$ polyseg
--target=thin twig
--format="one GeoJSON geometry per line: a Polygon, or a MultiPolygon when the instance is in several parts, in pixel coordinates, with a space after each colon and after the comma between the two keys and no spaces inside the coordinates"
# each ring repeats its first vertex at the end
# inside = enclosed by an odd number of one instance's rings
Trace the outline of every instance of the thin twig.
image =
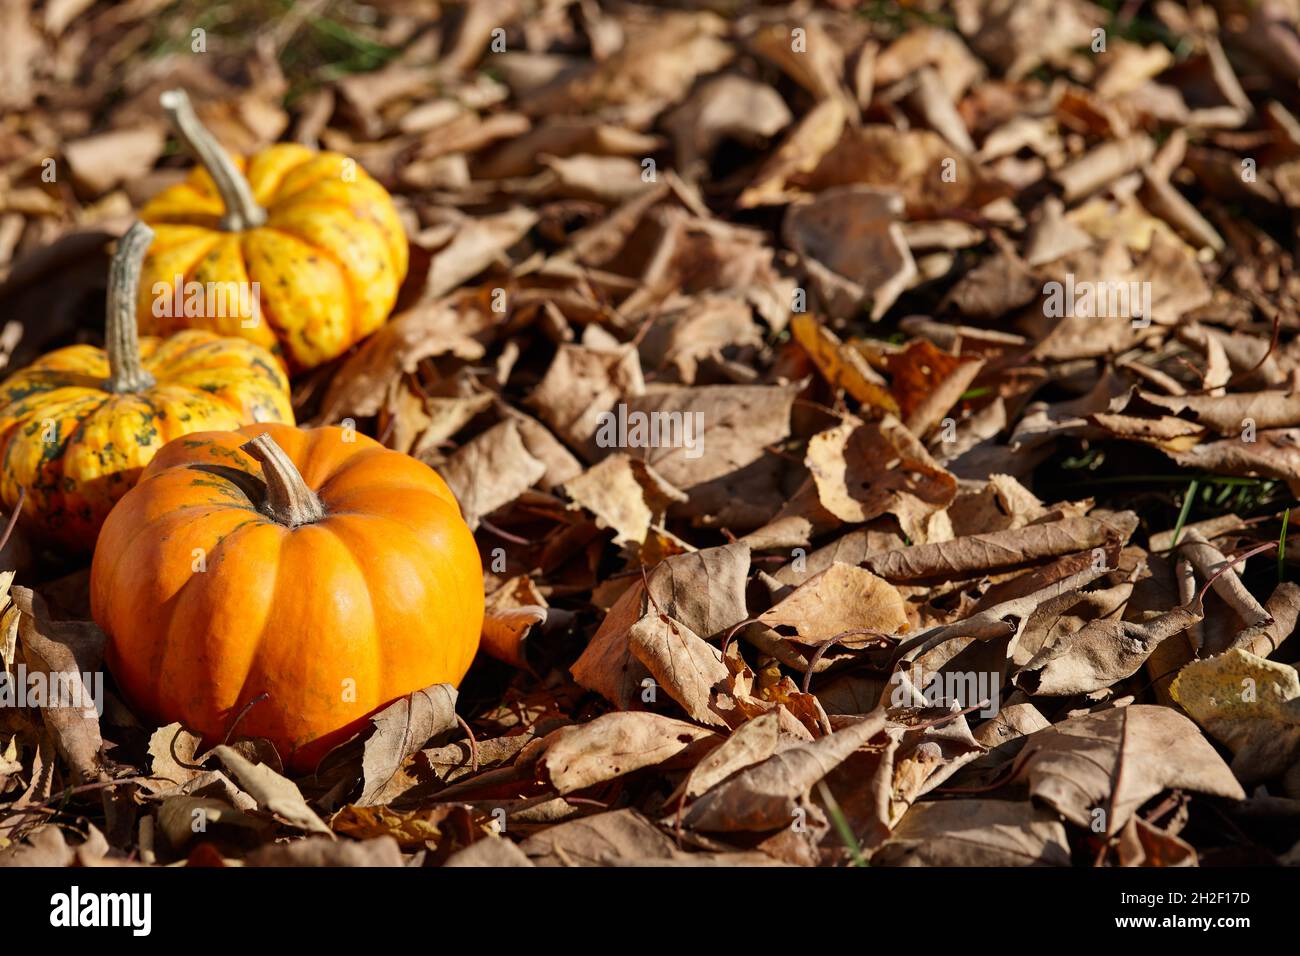
{"type": "Polygon", "coordinates": [[[259,695],[248,702],[230,725],[222,742],[223,746],[229,742],[234,731],[237,726],[255,705],[265,700],[269,699],[269,692],[264,692],[259,695]]]}
{"type": "Polygon", "coordinates": [[[484,518],[479,517],[479,525],[489,532],[500,538],[509,542],[523,546],[530,546],[535,543],[531,540],[515,535],[500,528],[484,518]]]}
{"type": "Polygon", "coordinates": [[[179,727],[171,740],[170,745],[170,754],[173,760],[177,765],[187,769],[198,771],[204,770],[202,765],[189,763],[178,756],[176,749],[176,743],[181,733],[185,732],[184,727],[179,727]]]}
{"type": "MultiPolygon", "coordinates": [[[[1210,587],[1219,577],[1232,568],[1234,564],[1244,561],[1251,557],[1277,547],[1277,542],[1269,541],[1250,550],[1235,558],[1227,559],[1224,563],[1206,582],[1198,596],[1198,600],[1203,601],[1205,594],[1210,587]]],[[[1270,623],[1272,619],[1270,614],[1267,619],[1261,623],[1270,623]]]]}
{"type": "Polygon", "coordinates": [[[479,754],[477,742],[474,733],[466,721],[458,714],[456,714],[456,719],[468,738],[470,751],[471,763],[471,774],[476,774],[479,769],[479,754]]]}
{"type": "Polygon", "coordinates": [[[888,646],[890,642],[890,636],[879,630],[866,628],[868,629],[855,629],[842,632],[822,642],[808,661],[805,669],[801,689],[802,693],[808,694],[811,680],[816,664],[820,662],[825,653],[844,640],[856,636],[871,636],[888,646]]]}
{"type": "Polygon", "coordinates": [[[13,532],[20,517],[22,509],[26,496],[26,491],[25,487],[20,487],[17,499],[9,517],[2,535],[0,535],[0,551],[6,546],[13,532]]]}

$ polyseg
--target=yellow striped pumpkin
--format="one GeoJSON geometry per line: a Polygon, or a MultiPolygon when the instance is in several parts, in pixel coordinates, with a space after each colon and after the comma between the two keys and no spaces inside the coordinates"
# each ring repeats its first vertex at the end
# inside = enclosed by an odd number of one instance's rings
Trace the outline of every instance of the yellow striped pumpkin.
{"type": "Polygon", "coordinates": [[[173,438],[196,431],[223,430],[260,422],[294,423],[286,376],[271,354],[254,343],[195,330],[163,339],[138,336],[134,309],[140,265],[153,234],[147,226],[138,222],[119,242],[110,273],[105,350],[84,343],[52,351],[0,383],[0,497],[7,509],[15,506],[24,488],[23,523],[35,532],[34,542],[70,552],[89,552],[111,507],[131,488],[156,451],[173,438]]]}
{"type": "Polygon", "coordinates": [[[185,181],[162,191],[141,209],[141,216],[158,234],[143,267],[138,318],[144,330],[162,334],[190,326],[242,337],[269,348],[293,371],[309,369],[334,358],[379,328],[390,314],[408,267],[409,244],[390,195],[353,160],[335,152],[318,152],[299,144],[276,144],[246,159],[229,156],[203,126],[182,90],[164,92],[161,102],[180,138],[201,162],[185,181]],[[257,291],[240,299],[247,309],[211,308],[211,300],[191,292],[223,288],[257,291]],[[160,297],[188,305],[158,316],[160,297]]]}

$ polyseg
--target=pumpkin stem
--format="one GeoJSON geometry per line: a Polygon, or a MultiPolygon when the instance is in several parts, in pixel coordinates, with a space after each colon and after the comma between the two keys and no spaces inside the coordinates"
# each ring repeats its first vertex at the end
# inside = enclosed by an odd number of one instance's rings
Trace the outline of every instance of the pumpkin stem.
{"type": "Polygon", "coordinates": [[[143,222],[136,222],[118,242],[110,267],[106,313],[106,347],[110,371],[107,387],[112,392],[137,392],[153,386],[155,379],[142,366],[136,316],[139,281],[143,261],[154,236],[153,230],[143,222]]]}
{"type": "Polygon", "coordinates": [[[267,487],[265,510],[273,519],[291,529],[318,521],[325,517],[325,510],[318,496],[307,485],[294,463],[268,433],[262,433],[240,447],[243,451],[261,463],[267,487]]]}
{"type": "Polygon", "coordinates": [[[179,137],[196,157],[213,179],[225,209],[220,225],[225,231],[241,231],[264,225],[268,214],[255,200],[249,183],[214,137],[201,123],[184,89],[174,89],[163,92],[159,102],[179,137]]]}

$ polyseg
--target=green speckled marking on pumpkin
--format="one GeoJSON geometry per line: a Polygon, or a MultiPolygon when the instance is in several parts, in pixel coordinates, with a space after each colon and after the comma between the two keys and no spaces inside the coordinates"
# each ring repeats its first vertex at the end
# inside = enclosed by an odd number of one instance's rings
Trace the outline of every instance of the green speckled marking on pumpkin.
{"type": "MultiPolygon", "coordinates": [[[[91,539],[107,508],[125,493],[168,434],[192,428],[218,430],[253,421],[289,421],[287,378],[273,366],[265,351],[243,341],[213,338],[202,332],[186,332],[187,339],[148,343],[145,363],[160,381],[157,388],[133,394],[146,407],[122,412],[130,418],[120,419],[112,406],[120,397],[103,391],[106,362],[103,352],[88,346],[73,346],[50,353],[0,383],[0,493],[10,507],[23,486],[28,493],[22,519],[76,547],[91,539]],[[69,453],[78,457],[76,471],[66,472],[69,453]],[[54,423],[54,441],[45,441],[49,421],[54,423]]],[[[238,454],[221,451],[239,462],[238,454]]]]}
{"type": "Polygon", "coordinates": [[[223,497],[242,502],[247,502],[248,498],[235,485],[228,481],[211,475],[200,472],[190,479],[190,487],[209,489],[216,492],[223,497]]]}

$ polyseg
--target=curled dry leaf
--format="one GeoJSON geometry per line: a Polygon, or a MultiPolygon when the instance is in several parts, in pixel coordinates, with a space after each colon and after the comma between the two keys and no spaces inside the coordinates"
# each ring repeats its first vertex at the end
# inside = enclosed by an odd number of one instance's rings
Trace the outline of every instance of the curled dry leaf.
{"type": "Polygon", "coordinates": [[[884,125],[866,125],[854,130],[848,130],[807,175],[796,177],[800,187],[819,192],[841,185],[857,184],[895,191],[903,197],[908,215],[920,218],[932,218],[955,206],[978,206],[997,197],[1002,189],[987,180],[967,158],[958,153],[938,134],[928,130],[901,131],[884,125]],[[935,170],[951,169],[948,177],[936,175],[935,170]]]}
{"type": "Polygon", "coordinates": [[[481,518],[517,498],[546,474],[546,465],[530,453],[522,438],[517,424],[511,419],[496,425],[459,449],[440,469],[443,477],[456,496],[464,518],[471,528],[476,528],[481,518]]]}
{"type": "Polygon", "coordinates": [[[537,221],[536,213],[523,208],[515,208],[499,214],[478,219],[470,219],[460,225],[450,243],[431,258],[424,294],[425,300],[437,300],[487,268],[503,256],[504,252],[520,240],[537,221]]]}
{"type": "MultiPolygon", "coordinates": [[[[889,784],[889,825],[895,824],[918,799],[941,785],[960,769],[984,755],[986,751],[973,737],[964,716],[959,716],[935,727],[914,728],[905,722],[901,727],[890,725],[890,736],[898,739],[898,745],[884,765],[891,768],[889,784]]],[[[955,700],[949,706],[977,706],[980,702],[975,700],[955,700]]]]}
{"type": "Polygon", "coordinates": [[[768,85],[735,74],[724,74],[703,82],[686,102],[666,116],[665,124],[674,132],[678,169],[692,178],[725,139],[759,142],[776,134],[791,122],[792,115],[779,94],[768,85]]]}
{"type": "Polygon", "coordinates": [[[1300,619],[1300,586],[1290,582],[1281,582],[1265,604],[1265,610],[1269,619],[1267,623],[1246,628],[1239,632],[1233,640],[1232,647],[1261,657],[1270,657],[1281,643],[1294,634],[1297,623],[1300,619]]]}
{"type": "Polygon", "coordinates": [[[643,360],[661,366],[672,365],[683,383],[694,384],[701,374],[701,365],[707,361],[727,366],[731,353],[742,357],[747,351],[762,348],[763,338],[752,317],[753,309],[749,302],[729,295],[700,296],[694,304],[665,318],[662,347],[657,347],[653,330],[646,336],[641,348],[643,360]]]}
{"type": "Polygon", "coordinates": [[[448,784],[474,774],[481,770],[508,765],[537,739],[559,726],[569,723],[566,717],[550,717],[521,732],[477,741],[472,744],[466,737],[448,744],[420,751],[416,756],[413,772],[423,782],[434,778],[448,784]],[[475,753],[478,760],[476,769],[474,763],[475,753]]]}
{"type": "Polygon", "coordinates": [[[936,426],[961,398],[983,367],[983,361],[962,358],[943,352],[924,339],[911,342],[903,352],[889,356],[887,364],[891,377],[891,389],[898,403],[900,418],[915,435],[923,436],[936,426]]]}
{"type": "Polygon", "coordinates": [[[413,373],[420,361],[431,356],[450,354],[466,360],[477,360],[485,354],[484,345],[474,336],[492,325],[490,313],[464,300],[451,299],[421,305],[393,318],[354,352],[331,381],[317,419],[325,424],[351,416],[361,418],[376,415],[391,384],[403,375],[413,373]]]}
{"type": "Polygon", "coordinates": [[[712,726],[726,726],[726,722],[716,709],[715,696],[727,687],[729,672],[717,649],[707,643],[685,625],[664,615],[652,613],[643,617],[633,625],[628,634],[631,653],[645,667],[659,687],[678,703],[693,720],[712,726]]]}
{"type": "Polygon", "coordinates": [[[589,156],[580,155],[569,157],[542,157],[541,162],[550,172],[544,191],[548,194],[613,204],[625,201],[653,189],[654,184],[643,179],[641,165],[633,159],[621,157],[589,156]]]}
{"type": "Polygon", "coordinates": [[[1125,407],[1139,413],[1152,407],[1204,424],[1221,435],[1240,435],[1248,420],[1258,429],[1285,428],[1300,425],[1300,395],[1290,395],[1276,391],[1238,393],[1230,395],[1164,395],[1138,391],[1125,407]]]}
{"type": "Polygon", "coordinates": [[[791,27],[783,23],[761,26],[748,41],[760,55],[774,63],[793,80],[818,99],[840,97],[847,101],[849,97],[843,87],[844,55],[835,37],[829,34],[816,19],[800,20],[807,41],[806,48],[800,48],[791,42],[791,27]]]}
{"type": "Polygon", "coordinates": [[[203,775],[205,771],[196,768],[201,741],[198,736],[183,729],[181,724],[173,723],[156,729],[149,739],[148,752],[151,758],[151,778],[141,785],[159,795],[165,795],[183,787],[191,781],[203,775]]]}
{"type": "Polygon", "coordinates": [[[666,806],[674,806],[680,799],[692,800],[721,783],[736,772],[765,760],[776,752],[780,743],[780,720],[777,711],[770,711],[747,720],[738,727],[717,747],[711,751],[692,768],[686,779],[674,794],[666,802],[666,806]]]}
{"type": "Polygon", "coordinates": [[[1181,633],[1204,618],[1204,612],[1197,601],[1192,607],[1178,607],[1143,623],[1112,620],[1093,620],[1075,633],[1063,635],[1053,644],[1043,649],[1014,676],[1015,685],[1030,695],[1057,696],[1093,693],[1136,673],[1161,643],[1181,633]]]}
{"type": "Polygon", "coordinates": [[[1197,853],[1191,845],[1174,834],[1160,828],[1135,815],[1131,817],[1120,836],[1116,851],[1121,866],[1155,866],[1160,867],[1183,866],[1196,866],[1198,862],[1197,853]]]}
{"type": "Polygon", "coordinates": [[[429,808],[397,811],[386,805],[361,806],[349,803],[330,818],[330,826],[336,832],[362,841],[384,837],[394,838],[402,849],[439,848],[454,825],[456,816],[465,816],[465,808],[455,804],[443,804],[429,808]]]}
{"type": "Polygon", "coordinates": [[[1126,540],[1137,525],[1137,516],[1129,511],[1104,517],[1064,518],[1005,531],[965,536],[948,541],[895,550],[868,557],[863,564],[875,573],[890,581],[910,581],[941,577],[958,578],[1015,567],[1047,558],[1070,554],[1083,549],[1097,549],[1114,540],[1126,540]]]}
{"type": "Polygon", "coordinates": [[[848,115],[845,105],[839,98],[829,98],[821,101],[800,119],[757,173],[754,181],[736,200],[740,209],[786,202],[795,191],[790,185],[791,181],[804,174],[810,173],[839,140],[844,129],[848,115]]]}
{"type": "Polygon", "coordinates": [[[828,736],[789,748],[743,770],[704,794],[689,806],[683,823],[692,829],[709,832],[754,831],[764,832],[788,827],[813,786],[860,747],[885,729],[885,714],[878,711],[828,736]]]}
{"type": "Polygon", "coordinates": [[[559,794],[568,794],[647,767],[660,766],[678,757],[687,764],[694,762],[695,755],[716,746],[718,739],[715,733],[691,724],[652,713],[608,713],[586,724],[563,728],[551,734],[537,763],[538,772],[559,794]]]}
{"type": "Polygon", "coordinates": [[[841,342],[835,334],[821,324],[811,313],[801,312],[793,315],[790,320],[790,330],[795,340],[806,352],[824,378],[835,388],[841,388],[855,399],[869,406],[896,413],[898,409],[896,401],[885,386],[883,377],[873,370],[860,353],[841,342]]]}
{"type": "Polygon", "coordinates": [[[1300,428],[1288,428],[1257,432],[1254,442],[1246,442],[1239,436],[1223,440],[1203,443],[1185,451],[1173,451],[1168,454],[1178,464],[1188,468],[1214,473],[1246,477],[1269,477],[1282,479],[1293,493],[1300,493],[1300,428]]]}
{"type": "Polygon", "coordinates": [[[615,532],[614,543],[643,543],[651,525],[662,523],[670,503],[687,501],[689,497],[669,484],[648,463],[618,451],[562,485],[562,491],[578,505],[591,512],[602,527],[612,528],[615,532]]]}
{"type": "Polygon", "coordinates": [[[1189,719],[1166,707],[1134,703],[1066,720],[1031,735],[1016,763],[1014,779],[1026,781],[1033,796],[1079,827],[1090,828],[1100,819],[1106,834],[1117,834],[1141,805],[1164,790],[1178,788],[1239,800],[1246,796],[1226,765],[1189,719]]]}
{"type": "Polygon", "coordinates": [[[663,614],[701,638],[710,638],[747,617],[744,588],[750,561],[749,548],[741,543],[669,557],[647,573],[648,592],[644,583],[637,579],[609,610],[590,643],[572,667],[573,677],[581,684],[601,694],[621,709],[630,709],[640,702],[643,681],[654,680],[644,663],[634,654],[631,640],[633,627],[646,616],[663,614]]]}
{"type": "Polygon", "coordinates": [[[165,140],[161,127],[147,126],[134,129],[117,130],[76,140],[65,145],[64,152],[69,166],[78,183],[94,193],[102,193],[125,181],[139,178],[149,172],[163,151],[165,140]]]}
{"type": "Polygon", "coordinates": [[[905,533],[914,540],[926,540],[928,517],[952,503],[957,487],[956,479],[936,463],[912,433],[891,414],[877,422],[861,423],[849,421],[813,437],[809,443],[806,464],[815,481],[821,503],[834,516],[848,522],[864,522],[886,513],[897,517],[905,533]]]}
{"type": "Polygon", "coordinates": [[[76,846],[69,845],[62,830],[56,827],[41,827],[25,844],[15,844],[0,850],[0,867],[46,867],[93,866],[103,859],[110,849],[102,833],[91,824],[88,838],[76,846]]]}
{"type": "Polygon", "coordinates": [[[536,115],[557,112],[583,112],[594,107],[651,107],[655,112],[682,99],[698,76],[717,71],[733,57],[733,49],[720,38],[727,28],[725,21],[708,12],[657,12],[650,21],[633,24],[624,46],[615,55],[590,65],[571,76],[562,75],[554,85],[542,88],[524,100],[525,112],[536,115]]]}
{"type": "Polygon", "coordinates": [[[449,684],[436,684],[397,700],[371,719],[376,731],[365,742],[363,763],[364,783],[362,795],[357,802],[358,806],[365,807],[389,802],[414,783],[404,775],[402,768],[407,759],[420,749],[432,738],[457,726],[456,711],[457,690],[449,684]]]}
{"type": "Polygon", "coordinates": [[[564,344],[558,351],[545,376],[532,395],[532,404],[539,409],[541,418],[572,448],[591,462],[603,457],[603,450],[597,443],[597,431],[604,415],[614,409],[616,404],[641,394],[644,387],[640,365],[634,348],[627,346],[606,349],[564,344]]]}
{"type": "Polygon", "coordinates": [[[487,596],[481,643],[482,650],[499,660],[517,667],[527,667],[526,641],[535,626],[544,624],[548,617],[547,602],[530,577],[518,576],[507,581],[487,596]]]}
{"type": "Polygon", "coordinates": [[[103,706],[102,687],[91,675],[102,674],[101,664],[105,635],[94,623],[52,621],[43,597],[26,588],[14,586],[11,598],[21,614],[18,624],[18,644],[31,676],[41,675],[45,684],[57,698],[52,697],[42,710],[59,751],[71,769],[75,782],[82,783],[97,779],[103,771],[102,747],[98,708],[103,706]]]}
{"type": "Polygon", "coordinates": [[[226,745],[218,745],[212,752],[224,764],[245,791],[257,801],[258,806],[286,824],[307,832],[333,834],[320,818],[307,804],[296,785],[264,764],[251,762],[234,748],[226,745]]]}
{"type": "Polygon", "coordinates": [[[172,794],[164,798],[156,814],[157,828],[171,849],[178,851],[185,849],[211,828],[214,836],[233,828],[245,830],[257,836],[268,828],[268,823],[221,800],[207,797],[197,797],[184,794],[172,794]],[[202,830],[196,829],[196,823],[201,823],[202,830]]]}

